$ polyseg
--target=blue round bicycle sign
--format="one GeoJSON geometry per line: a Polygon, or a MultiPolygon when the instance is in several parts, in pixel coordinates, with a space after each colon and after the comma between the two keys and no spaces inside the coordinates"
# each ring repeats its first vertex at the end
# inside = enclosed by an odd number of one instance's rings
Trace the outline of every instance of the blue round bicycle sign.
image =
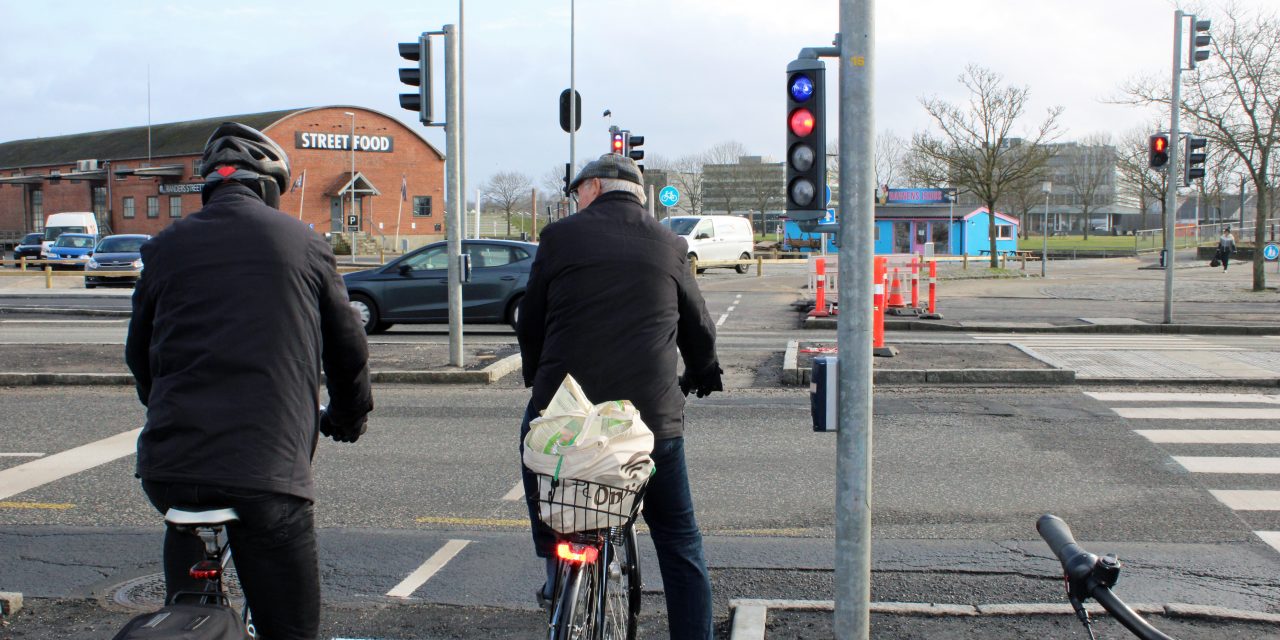
{"type": "Polygon", "coordinates": [[[1280,245],[1273,243],[1269,243],[1264,247],[1263,254],[1264,259],[1268,261],[1274,261],[1280,258],[1280,245]]]}
{"type": "Polygon", "coordinates": [[[680,201],[680,195],[678,190],[672,186],[664,186],[659,192],[658,197],[661,204],[666,207],[674,207],[680,201]]]}

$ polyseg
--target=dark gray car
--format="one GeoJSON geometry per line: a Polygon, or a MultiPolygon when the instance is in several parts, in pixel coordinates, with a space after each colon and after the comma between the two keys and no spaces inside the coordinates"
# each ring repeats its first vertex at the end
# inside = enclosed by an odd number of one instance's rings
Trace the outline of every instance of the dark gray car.
{"type": "Polygon", "coordinates": [[[143,265],[140,252],[142,244],[151,238],[147,234],[120,234],[106,237],[99,241],[85,267],[85,288],[90,289],[100,285],[132,285],[137,282],[138,275],[110,276],[101,274],[114,272],[119,273],[141,272],[143,265]]]}
{"type": "MultiPolygon", "coordinates": [[[[360,313],[367,333],[377,333],[394,324],[441,323],[448,321],[447,288],[447,242],[438,242],[421,248],[378,268],[344,275],[352,306],[360,313]]],[[[468,240],[463,242],[463,252],[471,257],[471,282],[463,285],[463,321],[470,323],[516,323],[520,298],[524,295],[537,245],[532,243],[500,240],[468,240]]]]}

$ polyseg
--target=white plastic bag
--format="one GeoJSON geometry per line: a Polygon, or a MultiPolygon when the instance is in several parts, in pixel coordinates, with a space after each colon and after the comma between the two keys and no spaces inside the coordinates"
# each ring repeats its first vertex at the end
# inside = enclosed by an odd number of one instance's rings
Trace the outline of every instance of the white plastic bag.
{"type": "Polygon", "coordinates": [[[651,457],[655,438],[632,403],[626,400],[592,404],[573,377],[567,376],[546,410],[530,424],[530,430],[525,439],[524,465],[534,472],[548,477],[539,477],[539,515],[544,522],[560,533],[595,529],[618,524],[618,517],[628,518],[634,506],[635,491],[644,485],[655,468],[651,457]],[[551,483],[558,482],[553,499],[551,483]],[[589,486],[586,482],[604,486],[589,486]]]}

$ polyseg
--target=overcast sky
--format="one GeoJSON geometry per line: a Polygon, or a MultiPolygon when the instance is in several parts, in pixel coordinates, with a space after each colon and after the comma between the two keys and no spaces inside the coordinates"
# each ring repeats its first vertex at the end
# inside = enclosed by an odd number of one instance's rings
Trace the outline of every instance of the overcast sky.
{"type": "MultiPolygon", "coordinates": [[[[0,58],[4,64],[0,106],[0,142],[147,124],[147,70],[150,66],[150,118],[157,123],[329,104],[354,104],[390,114],[421,130],[415,114],[398,108],[398,42],[458,20],[458,1],[163,2],[144,0],[121,2],[62,0],[56,3],[0,2],[0,58]]],[[[606,152],[610,124],[644,135],[647,154],[674,158],[734,139],[751,153],[780,159],[783,154],[785,66],[805,46],[827,46],[838,29],[838,0],[577,0],[576,84],[583,97],[583,125],[577,143],[579,160],[606,152]]],[[[1143,74],[1169,78],[1175,3],[1169,0],[881,0],[877,5],[876,127],[907,136],[930,125],[918,98],[933,94],[956,101],[966,97],[956,79],[969,62],[996,70],[1009,83],[1032,88],[1028,129],[1053,105],[1062,105],[1069,139],[1097,132],[1119,133],[1152,119],[1139,109],[1103,103],[1125,79],[1143,74]]],[[[570,81],[570,0],[472,0],[465,5],[468,192],[497,171],[521,170],[538,183],[568,157],[569,137],[558,128],[557,98],[570,81]]],[[[424,136],[443,150],[443,129],[431,128],[424,136]]],[[[1269,7],[1274,0],[1237,0],[1242,7],[1269,7]]],[[[834,65],[830,65],[831,96],[836,95],[834,65]]]]}

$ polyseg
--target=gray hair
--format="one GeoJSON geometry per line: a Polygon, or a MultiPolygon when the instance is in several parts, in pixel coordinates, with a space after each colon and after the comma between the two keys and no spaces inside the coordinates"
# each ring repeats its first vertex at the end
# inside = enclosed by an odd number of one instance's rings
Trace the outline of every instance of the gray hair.
{"type": "Polygon", "coordinates": [[[629,193],[637,197],[642,205],[647,204],[647,199],[644,187],[631,181],[618,179],[606,178],[599,178],[601,186],[601,194],[613,191],[621,191],[629,193]]]}

